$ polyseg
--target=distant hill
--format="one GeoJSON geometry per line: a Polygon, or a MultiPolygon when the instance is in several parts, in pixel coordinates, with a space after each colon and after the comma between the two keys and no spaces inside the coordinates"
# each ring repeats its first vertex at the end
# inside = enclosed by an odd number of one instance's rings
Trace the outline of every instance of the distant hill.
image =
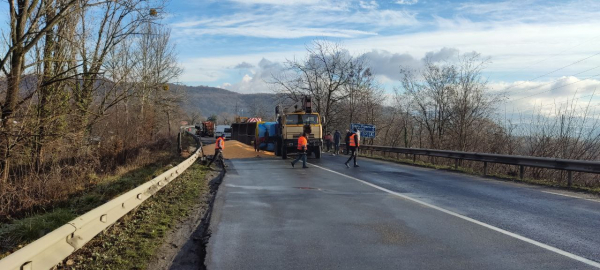
{"type": "Polygon", "coordinates": [[[214,114],[221,117],[233,117],[238,114],[242,116],[251,117],[260,117],[268,120],[274,117],[275,111],[275,107],[279,102],[279,97],[275,94],[243,94],[219,88],[206,86],[192,86],[178,85],[172,87],[184,87],[188,95],[182,105],[187,112],[200,112],[204,118],[214,114]]]}

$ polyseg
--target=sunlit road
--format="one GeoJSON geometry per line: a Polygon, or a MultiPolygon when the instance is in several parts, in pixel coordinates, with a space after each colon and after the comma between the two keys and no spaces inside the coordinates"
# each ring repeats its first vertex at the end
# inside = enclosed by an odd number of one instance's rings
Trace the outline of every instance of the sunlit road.
{"type": "Polygon", "coordinates": [[[447,172],[371,160],[358,160],[361,167],[348,169],[342,165],[345,157],[324,156],[321,160],[310,159],[310,169],[291,168],[289,160],[273,159],[245,159],[229,161],[228,172],[218,192],[211,222],[212,235],[209,241],[206,262],[208,269],[516,269],[596,269],[600,256],[600,202],[551,194],[552,190],[447,172]]]}

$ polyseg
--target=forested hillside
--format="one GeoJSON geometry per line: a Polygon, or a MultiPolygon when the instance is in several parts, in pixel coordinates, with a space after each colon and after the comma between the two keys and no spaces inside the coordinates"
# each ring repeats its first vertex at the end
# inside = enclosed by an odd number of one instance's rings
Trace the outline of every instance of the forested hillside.
{"type": "Polygon", "coordinates": [[[260,94],[243,94],[219,88],[204,86],[190,86],[178,85],[172,87],[182,87],[187,96],[182,103],[182,108],[190,114],[196,113],[200,113],[202,120],[212,115],[217,115],[219,122],[225,122],[232,121],[236,115],[251,117],[260,117],[266,120],[274,119],[275,106],[280,101],[277,95],[268,93],[260,94]]]}

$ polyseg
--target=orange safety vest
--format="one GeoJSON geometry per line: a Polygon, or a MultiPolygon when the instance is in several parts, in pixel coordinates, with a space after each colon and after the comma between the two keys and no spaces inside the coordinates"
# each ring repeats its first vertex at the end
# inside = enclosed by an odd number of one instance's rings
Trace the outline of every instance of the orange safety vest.
{"type": "Polygon", "coordinates": [[[216,142],[215,145],[215,149],[224,149],[224,139],[220,137],[218,137],[216,142]]]}
{"type": "Polygon", "coordinates": [[[308,143],[306,138],[304,136],[300,136],[298,140],[298,145],[297,149],[300,150],[306,150],[307,146],[308,143]]]}
{"type": "Polygon", "coordinates": [[[351,147],[355,147],[359,146],[359,144],[358,140],[354,139],[356,138],[356,134],[352,134],[349,139],[350,139],[349,142],[349,146],[351,147]]]}

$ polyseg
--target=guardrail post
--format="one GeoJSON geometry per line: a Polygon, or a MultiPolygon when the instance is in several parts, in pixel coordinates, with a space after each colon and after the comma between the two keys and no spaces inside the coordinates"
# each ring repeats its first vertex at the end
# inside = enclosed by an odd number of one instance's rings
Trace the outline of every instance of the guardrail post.
{"type": "Polygon", "coordinates": [[[486,176],[487,176],[487,161],[485,161],[484,164],[483,175],[486,176]]]}
{"type": "Polygon", "coordinates": [[[413,154],[413,164],[417,163],[416,162],[416,154],[413,154]]]}
{"type": "Polygon", "coordinates": [[[397,154],[396,157],[397,155],[397,160],[400,160],[400,156],[399,158],[400,154],[399,152],[395,153],[397,154]]]}
{"type": "Polygon", "coordinates": [[[524,176],[524,166],[522,165],[520,165],[520,170],[519,174],[520,180],[523,180],[524,176]]]}
{"type": "Polygon", "coordinates": [[[567,171],[568,175],[567,174],[568,180],[568,187],[571,187],[572,185],[572,171],[567,171]]]}
{"type": "Polygon", "coordinates": [[[459,160],[460,159],[455,159],[455,164],[454,169],[457,170],[458,170],[459,160]]]}

